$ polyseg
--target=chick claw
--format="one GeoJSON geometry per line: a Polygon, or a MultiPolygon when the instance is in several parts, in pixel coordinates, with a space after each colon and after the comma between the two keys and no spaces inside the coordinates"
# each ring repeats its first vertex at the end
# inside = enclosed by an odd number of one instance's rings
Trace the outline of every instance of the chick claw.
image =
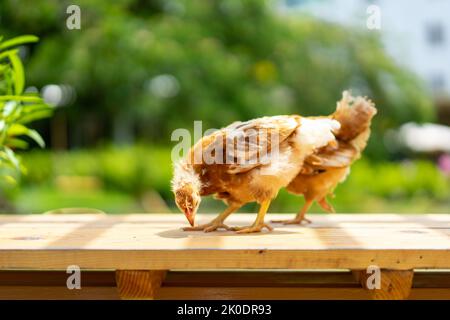
{"type": "Polygon", "coordinates": [[[263,223],[259,224],[250,226],[242,227],[234,227],[230,229],[237,232],[235,233],[241,234],[248,233],[252,233],[261,232],[263,228],[267,228],[270,231],[274,230],[273,229],[273,227],[267,224],[263,223]]]}
{"type": "Polygon", "coordinates": [[[211,232],[216,230],[220,228],[222,228],[226,230],[231,230],[231,228],[223,223],[224,222],[213,222],[215,221],[205,224],[201,225],[192,227],[185,227],[184,226],[183,231],[198,231],[211,232]]]}
{"type": "Polygon", "coordinates": [[[281,223],[285,225],[294,224],[303,224],[303,220],[305,223],[305,224],[309,224],[313,222],[312,221],[308,219],[304,218],[299,219],[293,218],[295,219],[285,220],[271,220],[272,223],[281,223]]]}

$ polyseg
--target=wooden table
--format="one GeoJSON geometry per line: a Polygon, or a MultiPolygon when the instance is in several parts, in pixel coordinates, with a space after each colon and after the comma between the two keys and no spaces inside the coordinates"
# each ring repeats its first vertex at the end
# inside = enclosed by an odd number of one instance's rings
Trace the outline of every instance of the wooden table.
{"type": "MultiPolygon", "coordinates": [[[[262,299],[324,299],[341,298],[360,299],[437,298],[450,299],[450,214],[413,215],[355,214],[309,215],[313,223],[306,226],[289,226],[275,225],[274,232],[240,235],[228,231],[204,232],[185,232],[179,229],[187,223],[181,214],[81,215],[0,215],[0,298],[106,298],[209,299],[213,298],[262,299]],[[70,264],[81,267],[82,290],[66,288],[66,269],[70,264]],[[369,290],[372,270],[366,271],[369,266],[380,269],[381,289],[369,290]]],[[[245,225],[253,222],[255,214],[234,214],[227,221],[229,225],[245,225]]],[[[199,215],[197,222],[208,221],[213,216],[199,215]]],[[[291,217],[291,215],[269,215],[267,221],[272,218],[291,217]]]]}

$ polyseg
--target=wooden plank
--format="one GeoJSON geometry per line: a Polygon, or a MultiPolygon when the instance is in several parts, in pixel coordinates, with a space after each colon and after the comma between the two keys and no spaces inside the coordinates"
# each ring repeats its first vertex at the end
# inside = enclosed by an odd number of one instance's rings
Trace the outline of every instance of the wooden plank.
{"type": "Polygon", "coordinates": [[[116,270],[116,281],[120,299],[154,299],[167,273],[167,270],[116,270]]]}
{"type": "MultiPolygon", "coordinates": [[[[141,249],[155,250],[186,249],[258,249],[262,247],[270,249],[298,250],[319,249],[450,249],[450,215],[436,215],[417,216],[383,215],[384,219],[375,215],[351,215],[356,221],[349,221],[348,215],[318,215],[312,224],[307,226],[277,226],[274,232],[261,234],[241,235],[231,232],[220,231],[211,233],[193,232],[185,232],[179,229],[186,223],[180,215],[154,215],[104,216],[92,215],[24,216],[15,218],[0,216],[0,249],[118,249],[136,250],[141,249]]],[[[241,214],[230,218],[230,225],[242,225],[251,222],[254,216],[241,214]]]]}
{"type": "MultiPolygon", "coordinates": [[[[359,281],[355,279],[351,272],[342,270],[304,271],[277,271],[273,270],[245,271],[240,270],[226,271],[169,271],[164,281],[164,286],[179,286],[183,287],[194,286],[238,286],[248,287],[252,286],[275,287],[318,287],[322,286],[331,287],[360,287],[359,281]]],[[[9,286],[60,286],[65,287],[68,274],[64,271],[35,271],[25,270],[21,271],[11,270],[0,271],[0,287],[9,286]]],[[[444,271],[420,271],[416,271],[413,280],[413,288],[450,288],[450,270],[444,271]]],[[[86,270],[81,273],[81,281],[83,286],[94,287],[116,287],[116,271],[92,271],[86,270]]]]}
{"type": "MultiPolygon", "coordinates": [[[[30,271],[32,270],[21,271],[5,270],[0,272],[0,286],[61,286],[65,287],[67,279],[70,275],[64,271],[30,271]]],[[[81,282],[83,286],[96,287],[107,287],[116,286],[115,273],[112,271],[94,271],[84,270],[81,274],[81,282]]]]}
{"type": "Polygon", "coordinates": [[[100,287],[83,287],[79,290],[75,289],[69,291],[66,287],[50,286],[0,286],[0,300],[116,300],[120,299],[116,286],[100,287]]]}
{"type": "Polygon", "coordinates": [[[166,300],[187,300],[191,299],[208,300],[249,300],[316,300],[339,299],[366,300],[370,298],[365,290],[361,288],[297,288],[275,287],[260,287],[256,290],[252,287],[162,287],[155,299],[166,300]]]}
{"type": "MultiPolygon", "coordinates": [[[[205,300],[307,300],[366,300],[371,299],[366,289],[361,288],[335,288],[331,287],[309,288],[301,287],[297,288],[275,287],[260,287],[256,290],[252,287],[162,287],[155,299],[168,300],[188,300],[192,299],[205,300]]],[[[450,299],[450,289],[412,289],[409,300],[446,300],[450,299]]]]}
{"type": "MultiPolygon", "coordinates": [[[[230,269],[241,268],[258,269],[262,268],[287,269],[363,269],[373,264],[382,268],[398,270],[418,268],[450,268],[450,215],[445,214],[423,215],[354,215],[336,214],[312,216],[314,223],[306,227],[298,226],[277,226],[274,232],[248,235],[238,235],[232,232],[224,231],[209,233],[180,231],[180,227],[186,224],[181,215],[117,215],[112,216],[84,215],[50,215],[0,216],[0,269],[64,269],[74,263],[84,269],[119,269],[123,270],[166,269],[230,269]]],[[[255,215],[237,214],[230,218],[230,225],[242,225],[250,223],[255,215]]],[[[211,219],[203,215],[200,220],[211,219]]]]}
{"type": "Polygon", "coordinates": [[[408,300],[450,300],[450,289],[448,288],[412,288],[410,296],[409,294],[408,300]]]}
{"type": "Polygon", "coordinates": [[[360,287],[359,282],[355,280],[351,273],[347,271],[328,271],[318,272],[296,271],[257,271],[253,272],[245,271],[208,271],[204,272],[194,271],[179,271],[175,272],[170,272],[167,278],[164,282],[164,287],[187,287],[191,286],[212,287],[224,287],[228,286],[241,287],[252,287],[256,288],[263,287],[353,287],[357,288],[360,287]]]}
{"type": "Polygon", "coordinates": [[[434,250],[318,250],[299,251],[277,250],[271,251],[262,249],[260,250],[202,250],[156,251],[142,250],[138,251],[114,250],[22,250],[0,251],[0,269],[26,269],[49,270],[65,269],[70,265],[77,265],[83,269],[108,269],[133,270],[200,269],[358,269],[364,269],[370,265],[376,265],[382,268],[400,270],[419,268],[441,269],[450,267],[450,251],[434,250]]]}
{"type": "MultiPolygon", "coordinates": [[[[254,288],[226,287],[219,288],[215,287],[162,287],[157,294],[156,299],[162,299],[189,300],[200,299],[205,300],[225,298],[230,299],[239,299],[248,300],[255,299],[255,291],[260,299],[315,300],[322,300],[335,299],[344,300],[349,299],[354,300],[369,299],[366,292],[361,288],[289,288],[281,287],[259,288],[256,292],[254,288]]],[[[26,286],[22,287],[13,286],[5,287],[0,287],[0,300],[48,300],[69,300],[93,300],[97,299],[108,300],[116,300],[120,299],[117,289],[114,287],[92,287],[69,291],[65,288],[59,287],[26,286]]],[[[431,288],[413,288],[408,300],[450,300],[450,289],[440,288],[435,289],[431,288]]]]}
{"type": "Polygon", "coordinates": [[[414,273],[413,270],[381,270],[380,275],[380,288],[374,289],[368,288],[367,283],[370,276],[365,270],[361,271],[355,271],[355,275],[357,279],[366,290],[371,299],[378,300],[400,300],[407,299],[410,295],[412,286],[414,273]]]}
{"type": "Polygon", "coordinates": [[[429,271],[421,272],[416,270],[414,274],[413,283],[413,288],[450,288],[450,272],[437,272],[429,271]]]}
{"type": "MultiPolygon", "coordinates": [[[[359,284],[352,276],[350,272],[336,271],[313,272],[309,271],[296,272],[291,271],[277,272],[273,271],[243,272],[238,271],[220,272],[182,271],[184,272],[169,272],[155,298],[160,299],[217,299],[221,298],[238,299],[254,299],[255,295],[260,299],[370,299],[370,295],[359,284]]],[[[65,287],[66,273],[62,271],[47,272],[25,271],[1,271],[0,276],[0,299],[119,299],[119,292],[115,287],[115,271],[90,271],[82,273],[82,290],[69,290],[65,287]]],[[[417,272],[413,280],[413,288],[408,299],[450,299],[450,287],[444,287],[450,282],[450,272],[417,272]]]]}
{"type": "MultiPolygon", "coordinates": [[[[363,224],[387,224],[392,227],[395,224],[413,223],[414,224],[419,223],[426,226],[433,227],[443,227],[442,223],[449,223],[450,219],[449,214],[396,214],[376,213],[364,214],[360,213],[348,214],[343,213],[325,214],[310,213],[312,221],[308,226],[312,227],[335,226],[342,223],[363,224]]],[[[41,223],[46,222],[52,223],[63,222],[72,223],[87,222],[91,222],[98,219],[97,214],[63,214],[53,215],[31,214],[12,214],[0,214],[0,222],[5,223],[9,223],[24,222],[28,223],[37,222],[41,223]]],[[[181,224],[184,226],[188,223],[182,213],[166,214],[141,214],[108,214],[104,219],[110,221],[116,220],[123,221],[145,223],[158,221],[158,224],[173,223],[181,224]]],[[[241,222],[247,223],[252,222],[257,214],[251,214],[237,213],[232,215],[228,221],[241,222]]],[[[196,216],[199,223],[208,221],[219,213],[203,213],[196,216]]],[[[286,214],[272,213],[267,216],[273,218],[287,218],[292,217],[292,214],[286,214]]]]}

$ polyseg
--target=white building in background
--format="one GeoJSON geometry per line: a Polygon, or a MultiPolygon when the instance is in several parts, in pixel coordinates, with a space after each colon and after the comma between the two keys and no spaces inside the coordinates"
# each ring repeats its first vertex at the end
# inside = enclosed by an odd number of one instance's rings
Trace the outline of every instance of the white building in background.
{"type": "Polygon", "coordinates": [[[287,13],[305,12],[326,20],[343,24],[367,29],[366,22],[369,15],[366,11],[371,4],[379,7],[381,15],[381,30],[370,30],[370,32],[380,32],[387,51],[399,64],[404,66],[416,73],[423,79],[435,96],[443,96],[450,97],[450,0],[282,0],[281,10],[287,13]]]}

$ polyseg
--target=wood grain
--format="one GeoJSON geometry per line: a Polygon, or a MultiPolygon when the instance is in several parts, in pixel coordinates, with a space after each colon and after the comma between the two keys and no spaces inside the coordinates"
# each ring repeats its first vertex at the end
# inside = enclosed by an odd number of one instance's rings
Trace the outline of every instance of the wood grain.
{"type": "MultiPolygon", "coordinates": [[[[199,300],[212,300],[221,298],[250,300],[258,298],[258,299],[309,300],[325,300],[334,299],[345,300],[349,299],[353,300],[370,299],[363,288],[308,288],[262,287],[255,291],[255,288],[247,287],[242,288],[236,287],[163,287],[158,292],[156,299],[199,300]]],[[[116,287],[90,287],[75,291],[75,290],[70,291],[62,287],[56,287],[12,286],[4,287],[0,286],[0,299],[17,300],[27,299],[28,300],[62,300],[93,300],[97,299],[108,300],[117,300],[120,298],[116,287]]],[[[446,288],[413,288],[408,300],[450,300],[450,289],[446,288]]]]}
{"type": "Polygon", "coordinates": [[[362,285],[366,290],[371,299],[378,300],[401,300],[406,299],[410,296],[413,280],[414,270],[381,270],[381,276],[380,280],[381,287],[378,289],[371,289],[367,288],[367,281],[370,275],[364,270],[362,271],[358,271],[354,273],[356,277],[362,285]]]}
{"type": "MultiPolygon", "coordinates": [[[[275,226],[275,231],[268,233],[240,235],[227,231],[219,231],[210,233],[196,232],[185,232],[179,229],[187,223],[181,215],[102,215],[10,215],[0,216],[0,269],[28,269],[47,270],[64,269],[69,265],[75,264],[83,269],[144,270],[195,269],[364,269],[369,265],[376,265],[383,269],[404,270],[419,268],[450,268],[450,215],[444,214],[420,215],[358,214],[312,215],[313,224],[306,226],[275,226]]],[[[227,221],[230,225],[244,225],[253,221],[254,215],[236,214],[227,221]]],[[[204,215],[199,218],[200,223],[213,217],[204,215]]],[[[285,218],[291,215],[277,215],[277,218],[285,218]]]]}
{"type": "MultiPolygon", "coordinates": [[[[256,271],[252,272],[234,271],[221,272],[207,271],[178,271],[168,273],[161,288],[156,293],[155,299],[218,299],[222,298],[239,299],[372,299],[370,295],[348,271],[256,271]]],[[[82,276],[82,290],[68,290],[65,284],[68,275],[63,271],[0,271],[0,299],[119,299],[119,292],[116,287],[115,271],[83,271],[82,276]]],[[[412,289],[408,299],[450,299],[450,272],[422,271],[418,270],[414,276],[412,289]]]]}
{"type": "Polygon", "coordinates": [[[116,270],[116,280],[118,292],[121,299],[154,299],[167,273],[167,270],[116,270]]]}

